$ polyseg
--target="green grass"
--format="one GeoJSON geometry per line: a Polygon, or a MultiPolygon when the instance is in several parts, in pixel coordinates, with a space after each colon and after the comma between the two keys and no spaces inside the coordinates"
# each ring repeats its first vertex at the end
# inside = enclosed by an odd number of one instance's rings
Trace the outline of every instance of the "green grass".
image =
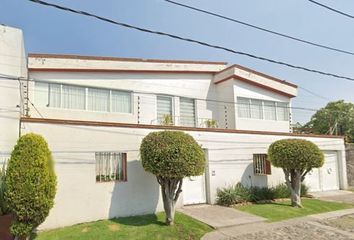
{"type": "Polygon", "coordinates": [[[182,239],[199,239],[206,233],[212,231],[212,228],[192,218],[180,213],[176,213],[175,220],[175,224],[172,226],[166,226],[164,223],[164,213],[159,213],[156,215],[148,215],[120,218],[100,221],[76,225],[44,232],[40,232],[35,239],[38,240],[68,240],[72,239],[79,240],[100,240],[123,239],[127,240],[132,239],[159,239],[163,240],[182,239]]]}
{"type": "Polygon", "coordinates": [[[353,208],[354,206],[352,205],[341,203],[324,201],[316,199],[302,199],[302,203],[304,208],[295,208],[290,206],[290,201],[278,202],[263,204],[256,204],[234,207],[237,209],[243,211],[266,218],[271,222],[283,220],[293,218],[300,217],[313,214],[321,213],[333,211],[350,208],[353,208]]]}

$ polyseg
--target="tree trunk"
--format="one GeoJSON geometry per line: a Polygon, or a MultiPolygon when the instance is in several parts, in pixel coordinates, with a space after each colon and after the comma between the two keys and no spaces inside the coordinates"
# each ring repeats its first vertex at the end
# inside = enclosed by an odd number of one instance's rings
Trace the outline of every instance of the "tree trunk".
{"type": "Polygon", "coordinates": [[[301,199],[301,183],[302,177],[301,172],[300,172],[296,170],[287,170],[283,169],[285,174],[286,183],[291,193],[291,204],[293,207],[302,208],[301,199]]]}
{"type": "Polygon", "coordinates": [[[302,208],[301,199],[301,179],[297,178],[299,177],[294,177],[296,178],[292,179],[294,187],[291,199],[292,205],[294,207],[302,208]]]}
{"type": "Polygon", "coordinates": [[[175,211],[175,206],[179,196],[182,191],[182,187],[183,179],[171,179],[159,177],[157,177],[157,181],[161,186],[161,190],[163,201],[164,209],[166,216],[166,224],[169,225],[173,225],[174,221],[175,211]]]}

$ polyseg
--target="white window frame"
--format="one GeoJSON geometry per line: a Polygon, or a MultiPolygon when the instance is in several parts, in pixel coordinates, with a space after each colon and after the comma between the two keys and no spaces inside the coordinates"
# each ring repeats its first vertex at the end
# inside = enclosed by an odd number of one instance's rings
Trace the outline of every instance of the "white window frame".
{"type": "Polygon", "coordinates": [[[273,101],[261,99],[257,99],[242,97],[241,96],[236,98],[240,98],[248,100],[248,114],[246,114],[250,117],[240,117],[239,110],[239,102],[238,100],[236,105],[237,107],[237,116],[238,118],[247,119],[261,120],[270,121],[278,121],[280,122],[289,121],[290,117],[290,111],[289,102],[285,102],[273,101]],[[269,119],[265,119],[265,104],[266,100],[268,102],[274,102],[275,104],[275,119],[273,120],[269,119]],[[252,100],[254,100],[261,101],[262,111],[261,110],[262,118],[256,118],[252,117],[252,100]],[[279,117],[279,109],[278,105],[279,103],[283,104],[287,106],[286,108],[288,113],[288,119],[286,120],[280,120],[279,117]]]}
{"type": "Polygon", "coordinates": [[[197,108],[196,99],[192,98],[184,97],[179,97],[179,125],[184,126],[186,126],[181,124],[181,117],[182,119],[181,112],[181,99],[188,99],[192,101],[193,102],[194,112],[194,122],[193,126],[187,126],[190,127],[196,127],[197,125],[198,118],[197,117],[197,108]]]}
{"type": "Polygon", "coordinates": [[[44,83],[48,84],[48,97],[47,95],[48,100],[47,107],[49,108],[60,109],[68,111],[83,111],[90,112],[105,113],[124,114],[133,115],[134,113],[134,92],[130,90],[114,89],[106,88],[91,86],[86,86],[75,84],[68,84],[59,82],[39,81],[35,81],[39,83],[44,83]],[[85,108],[83,109],[79,109],[63,108],[63,86],[68,86],[81,87],[85,89],[85,108]],[[102,111],[88,110],[88,90],[89,88],[94,89],[99,89],[108,90],[109,92],[109,101],[108,105],[109,105],[108,111],[102,111]],[[125,92],[130,94],[130,112],[113,112],[112,109],[112,91],[118,91],[125,92]],[[51,84],[55,84],[60,85],[60,102],[59,107],[51,107],[50,104],[50,86],[51,84]]]}
{"type": "Polygon", "coordinates": [[[160,120],[158,117],[158,111],[157,107],[158,97],[167,97],[171,99],[171,111],[172,125],[173,125],[177,124],[175,122],[175,103],[174,96],[169,95],[165,95],[159,94],[160,95],[156,95],[156,107],[155,105],[156,111],[156,119],[158,124],[160,120]]]}

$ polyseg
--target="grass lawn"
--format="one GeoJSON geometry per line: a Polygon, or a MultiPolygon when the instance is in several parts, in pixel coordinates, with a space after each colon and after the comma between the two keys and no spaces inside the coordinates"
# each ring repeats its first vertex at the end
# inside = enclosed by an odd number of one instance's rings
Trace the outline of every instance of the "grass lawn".
{"type": "Polygon", "coordinates": [[[353,205],[341,203],[324,201],[316,199],[302,199],[303,209],[291,207],[290,200],[288,201],[271,203],[263,204],[256,204],[234,207],[237,209],[243,211],[266,218],[271,222],[277,221],[314,214],[345,209],[354,207],[353,205]]]}
{"type": "Polygon", "coordinates": [[[159,213],[156,215],[149,215],[129,217],[100,221],[76,225],[59,229],[39,233],[35,240],[68,240],[72,239],[79,240],[100,240],[123,239],[127,240],[132,239],[159,239],[163,240],[174,239],[200,239],[204,234],[213,230],[212,228],[183,214],[177,212],[175,218],[175,224],[169,227],[164,224],[164,213],[159,213]]]}

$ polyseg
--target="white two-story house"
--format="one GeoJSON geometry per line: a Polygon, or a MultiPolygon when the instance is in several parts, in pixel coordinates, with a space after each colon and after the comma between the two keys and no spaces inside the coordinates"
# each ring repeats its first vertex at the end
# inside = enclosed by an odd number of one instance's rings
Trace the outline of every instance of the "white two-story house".
{"type": "MultiPolygon", "coordinates": [[[[205,150],[207,161],[205,175],[185,179],[180,205],[203,203],[215,203],[216,189],[240,182],[246,185],[261,186],[271,186],[285,182],[281,170],[270,166],[266,153],[270,144],[278,139],[291,138],[304,138],[317,144],[325,152],[326,160],[324,167],[312,171],[306,181],[312,191],[321,191],[347,188],[344,143],[343,138],[331,136],[305,135],[293,134],[291,130],[291,99],[297,95],[297,86],[290,83],[241,66],[219,62],[141,59],[50,54],[28,54],[27,63],[28,76],[23,76],[19,82],[10,82],[16,90],[6,104],[19,105],[19,114],[13,120],[20,135],[30,132],[41,134],[46,138],[53,153],[58,181],[58,190],[54,207],[42,228],[50,228],[107,218],[156,212],[163,209],[158,185],[154,176],[144,171],[139,158],[139,148],[141,141],[149,132],[168,129],[185,131],[192,135],[205,150]]],[[[17,47],[24,45],[20,40],[17,47]]],[[[0,86],[0,92],[7,91],[0,86]]]]}

